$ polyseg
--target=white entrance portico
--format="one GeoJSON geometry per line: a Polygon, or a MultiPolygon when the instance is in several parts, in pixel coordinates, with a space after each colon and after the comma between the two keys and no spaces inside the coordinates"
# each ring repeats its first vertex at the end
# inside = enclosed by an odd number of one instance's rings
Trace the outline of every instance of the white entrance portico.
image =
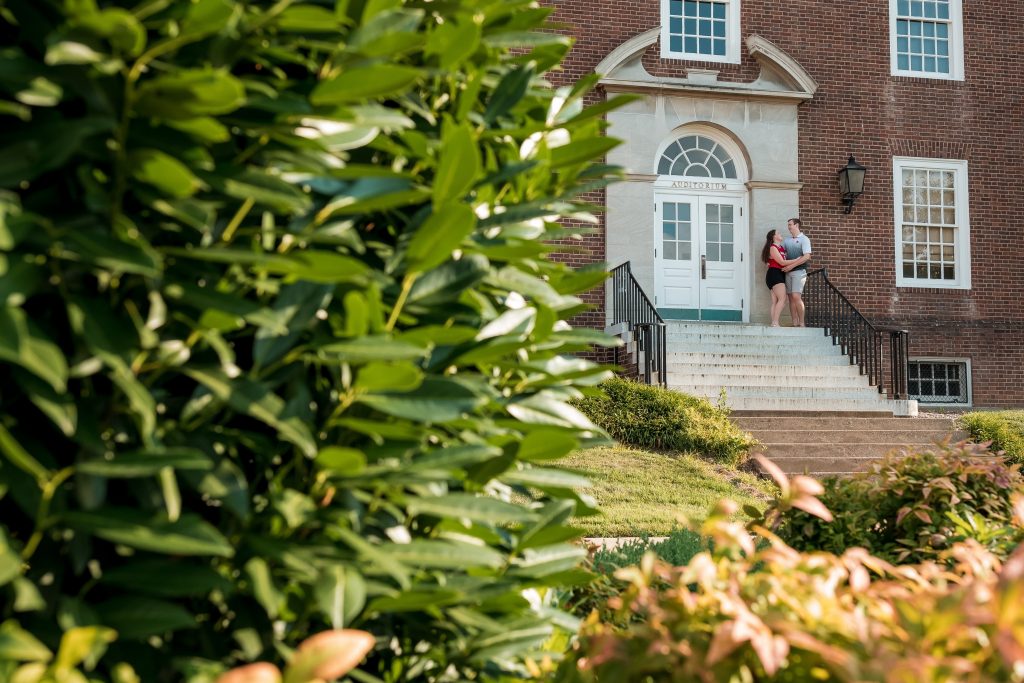
{"type": "Polygon", "coordinates": [[[654,301],[663,319],[744,321],[749,285],[746,269],[747,250],[745,167],[727,139],[716,139],[713,129],[699,126],[688,126],[675,134],[662,151],[657,162],[658,179],[654,182],[654,301]]]}
{"type": "Polygon", "coordinates": [[[818,86],[796,62],[770,42],[756,35],[747,38],[748,51],[762,64],[759,79],[748,83],[718,81],[718,72],[689,68],[686,78],[652,77],[640,62],[647,49],[657,43],[660,29],[656,28],[631,39],[612,52],[596,69],[609,96],[622,92],[637,93],[643,96],[608,114],[609,134],[624,141],[607,159],[625,168],[628,180],[608,187],[606,198],[606,259],[611,266],[630,260],[633,273],[665,319],[749,322],[767,322],[769,299],[759,255],[768,228],[784,229],[786,220],[799,213],[798,146],[798,104],[812,97],[818,86]]]}

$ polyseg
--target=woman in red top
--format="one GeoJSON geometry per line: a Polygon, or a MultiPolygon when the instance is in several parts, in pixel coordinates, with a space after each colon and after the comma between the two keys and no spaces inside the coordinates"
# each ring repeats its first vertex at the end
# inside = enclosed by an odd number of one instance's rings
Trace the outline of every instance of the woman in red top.
{"type": "Polygon", "coordinates": [[[767,233],[766,241],[761,254],[761,260],[768,266],[765,281],[771,293],[772,299],[771,310],[771,327],[779,327],[779,318],[787,300],[785,284],[785,267],[797,263],[798,259],[787,260],[785,251],[782,246],[783,237],[777,230],[773,229],[767,233]]]}

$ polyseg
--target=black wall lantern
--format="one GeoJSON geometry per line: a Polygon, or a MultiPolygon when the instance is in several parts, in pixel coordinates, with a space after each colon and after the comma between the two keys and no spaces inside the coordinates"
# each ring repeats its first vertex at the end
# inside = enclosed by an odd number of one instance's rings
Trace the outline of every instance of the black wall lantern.
{"type": "Polygon", "coordinates": [[[856,162],[853,155],[850,155],[846,166],[842,168],[838,171],[839,184],[847,214],[851,213],[855,199],[863,193],[866,168],[856,162]]]}

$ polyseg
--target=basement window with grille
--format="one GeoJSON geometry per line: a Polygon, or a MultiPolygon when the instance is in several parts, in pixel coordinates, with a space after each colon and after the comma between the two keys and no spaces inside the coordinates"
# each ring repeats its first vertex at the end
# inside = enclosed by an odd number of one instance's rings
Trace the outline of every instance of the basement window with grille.
{"type": "Polygon", "coordinates": [[[915,359],[908,362],[908,386],[910,398],[918,401],[923,404],[940,405],[971,405],[970,384],[970,372],[969,361],[958,359],[915,359]]]}

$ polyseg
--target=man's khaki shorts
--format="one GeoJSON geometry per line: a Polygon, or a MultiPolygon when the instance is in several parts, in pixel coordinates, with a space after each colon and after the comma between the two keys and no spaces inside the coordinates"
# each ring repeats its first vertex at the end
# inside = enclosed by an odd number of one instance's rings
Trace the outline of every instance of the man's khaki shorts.
{"type": "Polygon", "coordinates": [[[796,269],[786,273],[786,290],[789,295],[794,293],[802,294],[807,278],[807,269],[796,269]]]}

